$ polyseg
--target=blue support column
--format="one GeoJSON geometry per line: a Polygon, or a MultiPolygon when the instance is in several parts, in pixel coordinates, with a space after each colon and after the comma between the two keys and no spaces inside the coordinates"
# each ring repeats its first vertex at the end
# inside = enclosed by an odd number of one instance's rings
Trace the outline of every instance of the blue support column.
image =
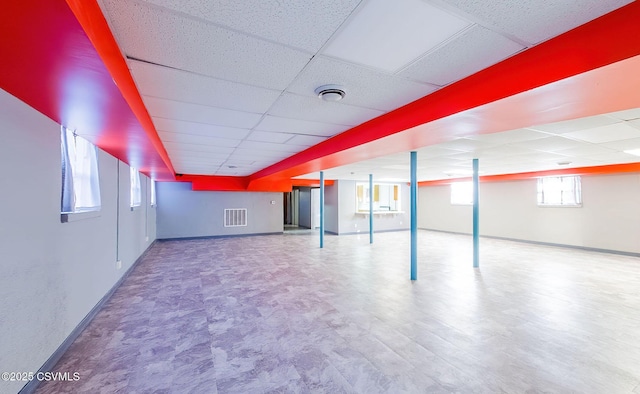
{"type": "Polygon", "coordinates": [[[411,166],[410,173],[411,177],[410,184],[411,208],[410,206],[411,230],[411,280],[417,280],[417,152],[413,151],[410,153],[411,157],[411,166]]]}
{"type": "Polygon", "coordinates": [[[474,158],[473,161],[473,267],[475,268],[479,267],[479,171],[478,173],[479,166],[479,162],[477,158],[474,158]]]}
{"type": "Polygon", "coordinates": [[[369,173],[369,227],[370,243],[373,243],[373,175],[369,173]]]}
{"type": "Polygon", "coordinates": [[[320,171],[320,248],[323,248],[324,244],[324,193],[325,195],[324,175],[323,171],[320,171]]]}

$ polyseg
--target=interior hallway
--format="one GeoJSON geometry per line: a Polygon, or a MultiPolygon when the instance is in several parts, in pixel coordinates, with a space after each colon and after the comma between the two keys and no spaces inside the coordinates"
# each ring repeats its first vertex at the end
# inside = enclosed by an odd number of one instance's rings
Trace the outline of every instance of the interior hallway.
{"type": "Polygon", "coordinates": [[[157,242],[103,309],[56,366],[57,371],[80,372],[80,382],[43,383],[37,393],[132,393],[151,392],[174,393],[345,392],[465,392],[528,392],[640,393],[640,258],[489,239],[481,239],[481,268],[471,268],[471,237],[420,230],[418,282],[409,282],[409,232],[377,233],[373,246],[368,243],[368,234],[325,238],[325,249],[318,248],[317,232],[301,235],[281,235],[157,242]]]}

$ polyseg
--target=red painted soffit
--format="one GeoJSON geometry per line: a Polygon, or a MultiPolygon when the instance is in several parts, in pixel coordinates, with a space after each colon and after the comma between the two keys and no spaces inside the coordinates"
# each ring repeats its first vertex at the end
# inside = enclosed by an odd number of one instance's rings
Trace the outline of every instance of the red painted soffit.
{"type": "Polygon", "coordinates": [[[460,136],[498,132],[517,128],[593,115],[640,106],[637,87],[638,58],[625,63],[625,60],[640,54],[640,2],[634,2],[490,67],[405,106],[349,130],[251,175],[250,180],[287,178],[438,143],[460,136]],[[600,69],[617,62],[621,63],[614,67],[600,69]]]}
{"type": "MultiPolygon", "coordinates": [[[[640,163],[627,163],[620,164],[597,166],[561,169],[511,174],[491,175],[478,177],[480,182],[499,182],[521,180],[551,176],[576,175],[605,175],[625,173],[640,173],[640,163]]],[[[452,183],[459,182],[472,181],[471,177],[448,179],[439,180],[418,182],[418,187],[429,186],[433,186],[448,185],[452,183]]]]}
{"type": "Polygon", "coordinates": [[[75,130],[112,155],[136,167],[146,174],[162,180],[172,180],[174,172],[168,157],[157,135],[105,20],[95,1],[33,0],[4,0],[0,20],[0,50],[3,60],[0,64],[0,87],[56,122],[75,130]]]}

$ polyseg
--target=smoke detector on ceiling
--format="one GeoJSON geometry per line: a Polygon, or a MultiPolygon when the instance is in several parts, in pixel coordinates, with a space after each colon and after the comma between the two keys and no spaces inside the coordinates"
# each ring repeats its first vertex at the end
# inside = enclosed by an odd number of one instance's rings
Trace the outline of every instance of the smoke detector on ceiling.
{"type": "Polygon", "coordinates": [[[324,85],[315,89],[315,94],[320,98],[325,101],[335,102],[343,99],[346,94],[342,87],[338,85],[324,85]]]}

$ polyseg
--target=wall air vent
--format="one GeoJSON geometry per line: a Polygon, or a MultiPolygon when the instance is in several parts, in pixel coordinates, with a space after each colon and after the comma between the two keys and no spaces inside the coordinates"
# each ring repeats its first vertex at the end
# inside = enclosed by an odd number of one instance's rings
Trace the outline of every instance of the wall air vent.
{"type": "Polygon", "coordinates": [[[224,209],[224,227],[234,227],[247,226],[247,208],[238,208],[234,209],[224,209]]]}

